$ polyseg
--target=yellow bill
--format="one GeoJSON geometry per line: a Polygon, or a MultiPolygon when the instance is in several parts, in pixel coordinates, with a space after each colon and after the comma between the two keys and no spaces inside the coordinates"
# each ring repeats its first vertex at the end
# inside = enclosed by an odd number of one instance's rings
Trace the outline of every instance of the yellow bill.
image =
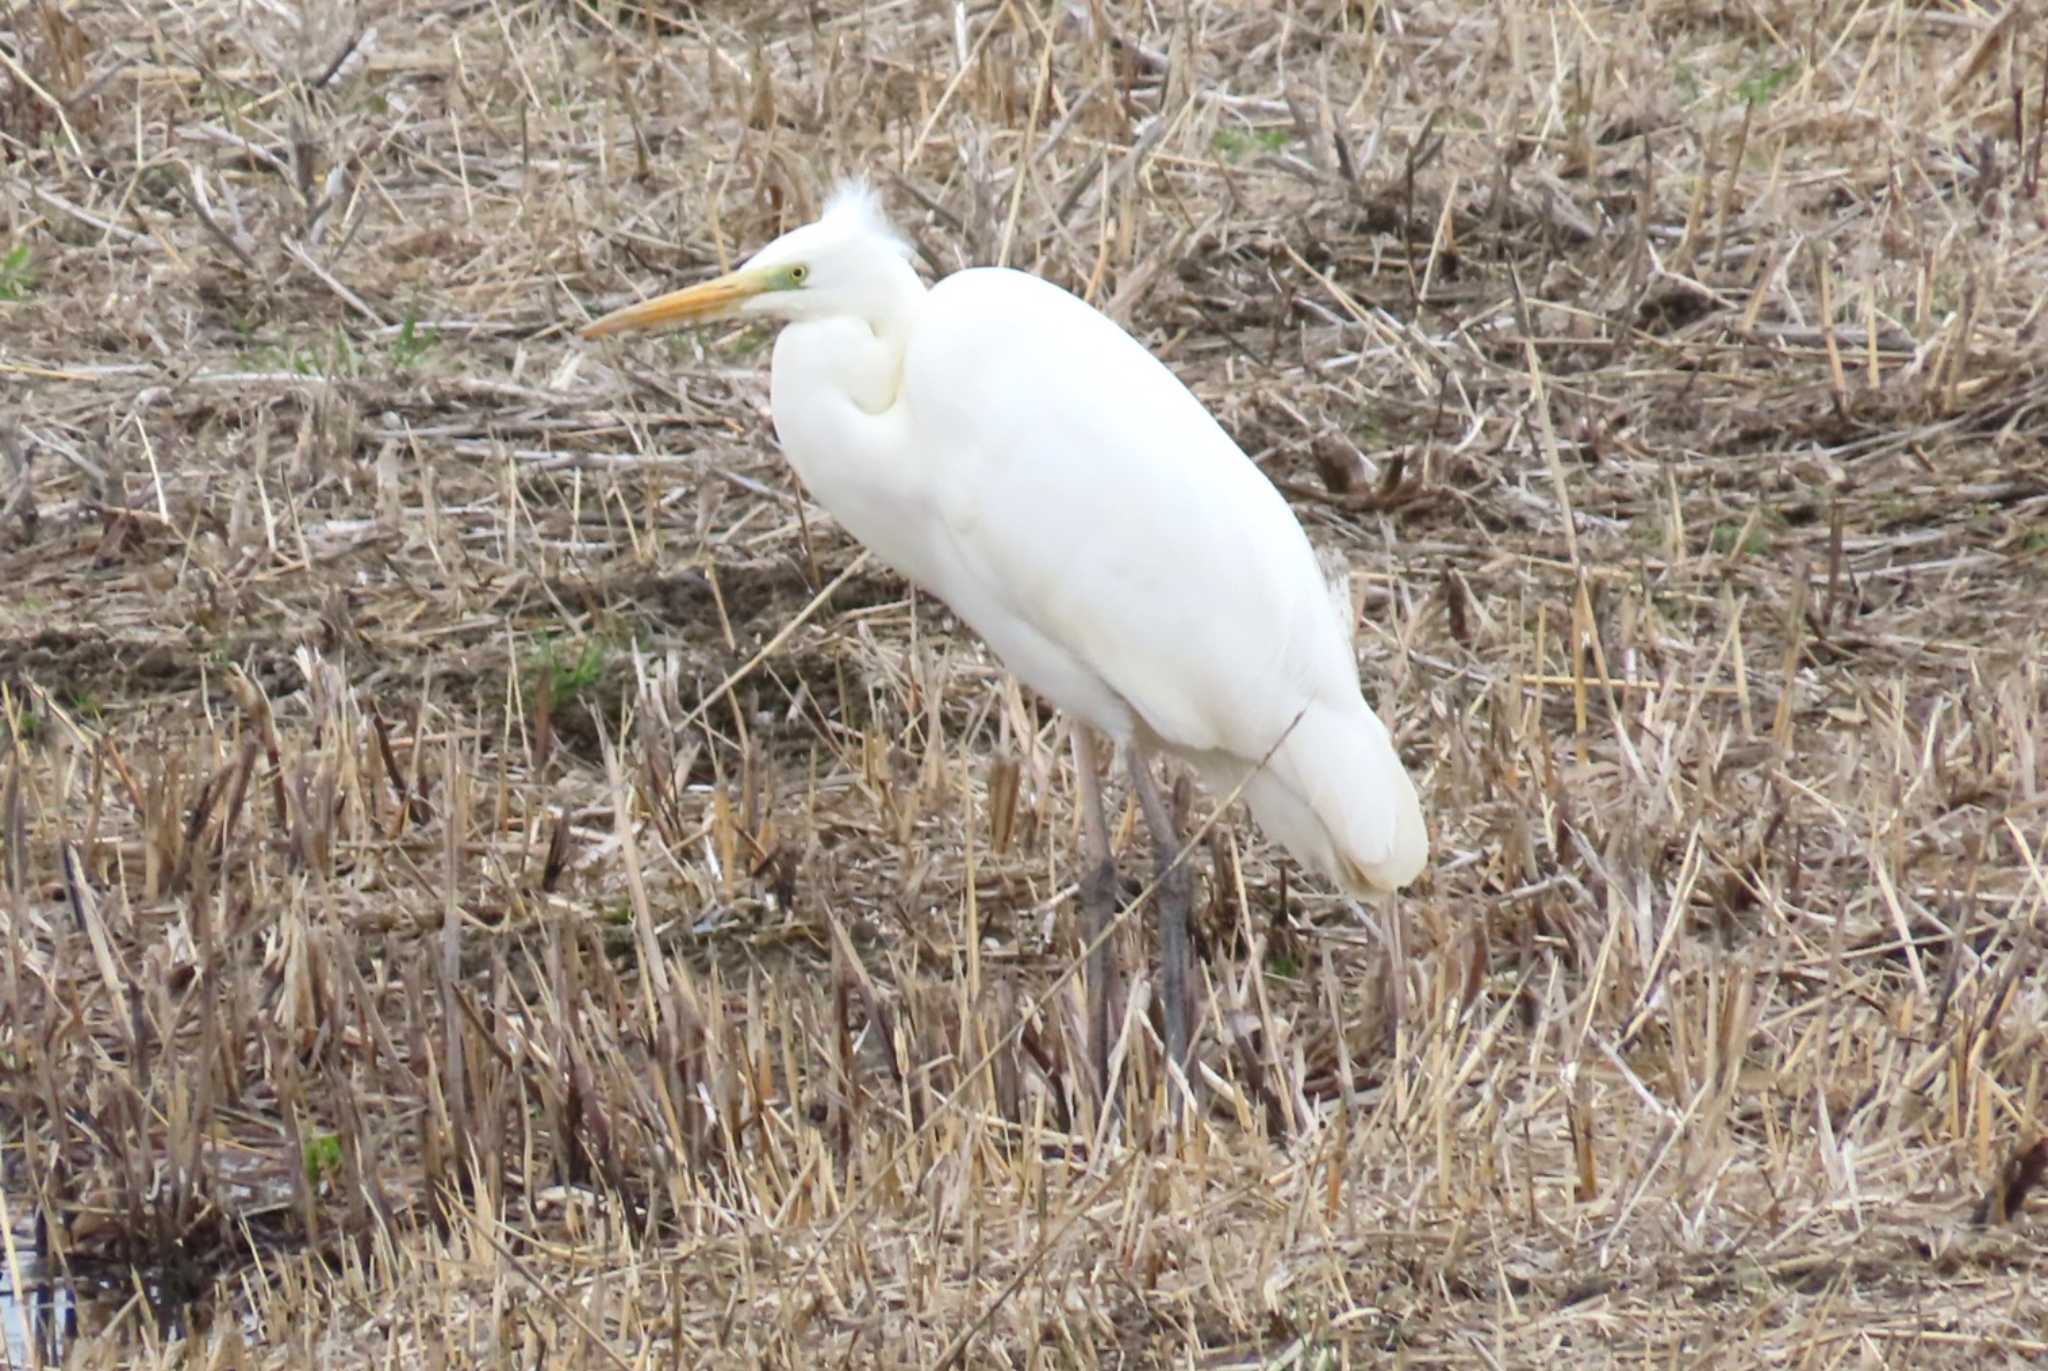
{"type": "Polygon", "coordinates": [[[622,332],[643,330],[714,317],[763,292],[768,285],[752,273],[734,272],[713,280],[615,310],[582,328],[579,336],[588,339],[622,332]]]}

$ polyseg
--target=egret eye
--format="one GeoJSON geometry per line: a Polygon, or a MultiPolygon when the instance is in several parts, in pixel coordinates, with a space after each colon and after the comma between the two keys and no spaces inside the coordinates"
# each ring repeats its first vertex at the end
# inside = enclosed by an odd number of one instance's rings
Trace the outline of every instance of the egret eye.
{"type": "Polygon", "coordinates": [[[790,268],[788,274],[790,282],[794,285],[801,285],[807,280],[809,273],[808,267],[803,264],[796,264],[790,268]]]}

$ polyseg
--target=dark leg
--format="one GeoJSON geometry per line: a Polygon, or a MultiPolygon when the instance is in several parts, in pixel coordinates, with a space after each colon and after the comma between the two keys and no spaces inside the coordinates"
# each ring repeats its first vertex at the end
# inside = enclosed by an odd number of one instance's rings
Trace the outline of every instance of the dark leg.
{"type": "Polygon", "coordinates": [[[1395,897],[1387,897],[1378,912],[1387,953],[1389,984],[1389,1006],[1393,1024],[1397,1028],[1407,1017],[1406,954],[1402,919],[1395,897]]]}
{"type": "Polygon", "coordinates": [[[1118,880],[1102,803],[1093,737],[1085,725],[1075,722],[1071,727],[1083,823],[1084,869],[1079,883],[1084,943],[1090,947],[1087,968],[1088,1034],[1091,1065],[1100,1100],[1106,1105],[1110,1093],[1108,1076],[1110,1008],[1113,998],[1114,960],[1110,937],[1104,936],[1114,917],[1118,880]]]}
{"type": "MultiPolygon", "coordinates": [[[[1166,1045],[1170,1063],[1185,1070],[1191,1038],[1189,996],[1193,972],[1188,926],[1193,896],[1192,869],[1186,860],[1175,861],[1181,854],[1181,840],[1172,813],[1156,786],[1142,751],[1133,743],[1129,764],[1133,783],[1151,835],[1157,870],[1157,894],[1161,939],[1161,989],[1163,998],[1166,1045]]],[[[1175,1117],[1179,1117],[1181,1100],[1175,1093],[1175,1117]]]]}

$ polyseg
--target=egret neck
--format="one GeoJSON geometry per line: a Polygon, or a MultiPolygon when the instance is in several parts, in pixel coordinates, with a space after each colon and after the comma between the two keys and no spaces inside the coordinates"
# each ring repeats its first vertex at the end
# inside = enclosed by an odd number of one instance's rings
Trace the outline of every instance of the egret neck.
{"type": "Polygon", "coordinates": [[[878,259],[859,283],[820,291],[815,313],[808,310],[782,331],[775,348],[770,384],[778,418],[789,409],[777,397],[815,396],[827,391],[843,396],[866,415],[880,415],[894,406],[900,394],[903,362],[912,323],[928,290],[907,261],[891,256],[878,259]],[[783,378],[785,368],[803,375],[801,390],[783,378]]]}
{"type": "Polygon", "coordinates": [[[912,326],[927,290],[909,263],[892,254],[876,257],[861,281],[821,292],[817,312],[807,310],[782,329],[775,346],[770,389],[772,419],[784,452],[812,498],[831,511],[848,532],[900,572],[926,584],[941,571],[932,542],[929,509],[933,491],[916,466],[901,460],[909,428],[903,396],[904,361],[912,326]]]}

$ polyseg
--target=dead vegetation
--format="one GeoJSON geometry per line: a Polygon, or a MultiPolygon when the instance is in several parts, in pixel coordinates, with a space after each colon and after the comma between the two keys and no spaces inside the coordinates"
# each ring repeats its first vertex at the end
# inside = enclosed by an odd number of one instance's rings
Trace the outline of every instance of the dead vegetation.
{"type": "MultiPolygon", "coordinates": [[[[25,0],[0,14],[0,815],[0,1198],[7,1357],[78,1365],[1250,1365],[1987,1363],[2048,1357],[2039,1251],[2048,761],[2048,406],[2043,389],[2045,68],[2026,6],[1481,4],[666,6],[620,3],[113,6],[25,0]],[[729,261],[814,209],[833,174],[876,177],[933,271],[1008,261],[1083,291],[1173,362],[1353,571],[1369,687],[1423,781],[1439,857],[1415,896],[1403,1022],[1366,936],[1227,816],[1203,840],[1206,1118],[1171,1138],[1142,979],[1116,1041],[1130,1112],[1104,1120],[1081,1083],[1071,782],[1057,728],[938,607],[866,561],[780,467],[767,434],[764,337],[742,329],[602,350],[566,338],[598,308],[729,261]]],[[[1121,952],[1142,968],[1141,908],[1121,952]]]]}

